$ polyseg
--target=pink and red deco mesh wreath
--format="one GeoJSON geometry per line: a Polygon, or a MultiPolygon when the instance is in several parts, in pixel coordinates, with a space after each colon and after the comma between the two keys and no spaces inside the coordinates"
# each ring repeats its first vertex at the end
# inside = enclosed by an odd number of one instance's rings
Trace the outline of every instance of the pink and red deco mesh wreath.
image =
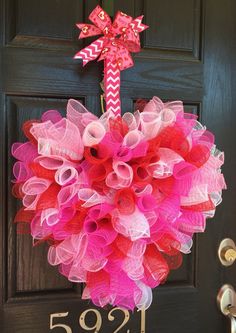
{"type": "Polygon", "coordinates": [[[68,101],[66,118],[63,118],[57,110],[46,111],[40,120],[29,120],[23,126],[23,132],[28,140],[24,143],[13,143],[12,154],[17,160],[13,169],[14,178],[13,194],[22,201],[23,206],[16,215],[15,222],[20,222],[30,226],[31,234],[36,244],[49,241],[48,262],[52,265],[58,265],[60,273],[66,276],[69,281],[86,284],[83,294],[83,299],[91,299],[95,305],[103,307],[108,304],[129,309],[149,307],[152,301],[152,289],[165,281],[170,271],[179,267],[182,261],[182,255],[190,252],[194,233],[205,231],[206,218],[214,216],[216,206],[221,202],[221,192],[226,186],[221,170],[225,157],[214,145],[214,135],[198,122],[195,115],[184,113],[182,101],[164,103],[156,96],[143,107],[136,110],[134,114],[127,112],[121,118],[120,109],[119,89],[120,83],[119,72],[131,65],[129,51],[138,51],[139,47],[138,33],[147,27],[141,24],[142,17],[134,20],[129,16],[119,12],[112,24],[108,15],[98,6],[89,17],[95,25],[79,25],[84,34],[106,34],[76,55],[86,62],[94,59],[100,55],[105,56],[105,91],[107,110],[99,119],[73,98],[68,101]],[[99,41],[100,48],[94,46],[99,41]]]}

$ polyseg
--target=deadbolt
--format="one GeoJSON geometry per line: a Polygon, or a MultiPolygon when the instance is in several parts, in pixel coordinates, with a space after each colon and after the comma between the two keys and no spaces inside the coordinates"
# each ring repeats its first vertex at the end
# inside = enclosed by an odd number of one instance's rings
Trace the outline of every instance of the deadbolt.
{"type": "Polygon", "coordinates": [[[233,264],[236,259],[236,246],[233,240],[228,238],[225,238],[220,244],[218,252],[218,255],[221,262],[223,266],[229,266],[233,264]]]}

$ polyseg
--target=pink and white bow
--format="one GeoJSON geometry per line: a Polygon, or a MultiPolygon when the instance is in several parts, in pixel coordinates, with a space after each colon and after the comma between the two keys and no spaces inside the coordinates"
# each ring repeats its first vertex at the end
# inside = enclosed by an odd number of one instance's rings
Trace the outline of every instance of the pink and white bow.
{"type": "Polygon", "coordinates": [[[140,16],[134,19],[121,11],[118,11],[116,15],[113,24],[110,17],[99,5],[90,13],[89,20],[95,25],[81,23],[76,25],[81,31],[79,38],[89,37],[102,34],[103,36],[99,38],[88,46],[77,53],[74,57],[76,59],[81,57],[83,61],[83,65],[85,65],[90,61],[97,59],[99,56],[99,61],[104,59],[104,81],[106,105],[106,111],[111,111],[114,116],[121,114],[120,91],[120,71],[133,66],[133,61],[130,52],[140,52],[140,42],[139,33],[148,28],[148,26],[142,23],[143,16],[140,16]]]}

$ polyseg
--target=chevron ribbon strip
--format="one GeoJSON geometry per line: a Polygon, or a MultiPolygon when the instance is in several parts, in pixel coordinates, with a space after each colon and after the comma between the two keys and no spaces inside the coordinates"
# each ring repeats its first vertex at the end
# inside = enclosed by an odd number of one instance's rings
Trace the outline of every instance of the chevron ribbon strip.
{"type": "Polygon", "coordinates": [[[104,77],[105,85],[105,94],[106,106],[106,110],[112,112],[114,116],[120,115],[121,113],[120,89],[120,70],[117,63],[109,61],[108,59],[105,59],[104,77]]]}

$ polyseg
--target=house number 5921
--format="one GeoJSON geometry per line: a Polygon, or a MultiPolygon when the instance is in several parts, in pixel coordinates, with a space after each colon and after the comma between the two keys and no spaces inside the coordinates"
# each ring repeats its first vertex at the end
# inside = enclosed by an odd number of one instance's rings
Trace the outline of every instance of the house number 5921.
{"type": "MultiPolygon", "coordinates": [[[[79,318],[79,324],[81,328],[85,331],[93,331],[93,333],[97,333],[101,330],[103,323],[102,317],[100,313],[97,309],[90,308],[86,310],[82,313],[79,318]],[[94,318],[95,314],[95,319],[94,323],[90,327],[87,323],[88,317],[92,314],[94,318]]],[[[50,314],[50,331],[56,328],[60,328],[64,329],[66,333],[73,333],[71,327],[65,324],[59,323],[59,318],[66,318],[69,314],[69,312],[65,312],[61,313],[54,313],[50,314]]],[[[122,328],[128,323],[130,319],[130,315],[129,311],[116,307],[109,312],[107,317],[108,321],[115,321],[115,313],[119,311],[123,313],[123,319],[122,323],[119,323],[116,329],[111,333],[119,333],[122,328]]],[[[138,310],[141,314],[140,329],[140,333],[145,333],[146,319],[146,315],[145,310],[138,310]]],[[[133,333],[128,329],[126,332],[129,333],[133,333]]]]}

